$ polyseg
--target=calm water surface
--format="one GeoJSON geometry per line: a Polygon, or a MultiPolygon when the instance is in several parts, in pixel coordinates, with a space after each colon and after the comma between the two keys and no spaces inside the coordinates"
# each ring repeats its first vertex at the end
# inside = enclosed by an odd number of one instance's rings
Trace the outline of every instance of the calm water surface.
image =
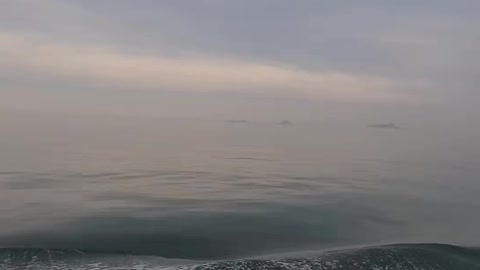
{"type": "Polygon", "coordinates": [[[475,144],[475,134],[463,135],[427,127],[412,127],[396,130],[367,128],[363,125],[339,125],[315,123],[296,123],[290,127],[271,123],[229,123],[221,121],[207,121],[101,117],[86,117],[24,114],[0,116],[0,247],[74,248],[108,251],[125,251],[169,257],[195,259],[230,258],[306,250],[331,249],[354,245],[371,245],[406,242],[437,242],[464,245],[480,245],[480,207],[480,147],[475,144]]]}

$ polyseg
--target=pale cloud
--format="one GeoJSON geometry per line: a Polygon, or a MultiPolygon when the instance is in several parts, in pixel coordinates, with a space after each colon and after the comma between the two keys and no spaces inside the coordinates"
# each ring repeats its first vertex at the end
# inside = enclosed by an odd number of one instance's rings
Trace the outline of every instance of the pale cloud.
{"type": "Polygon", "coordinates": [[[405,88],[422,89],[430,87],[428,83],[417,81],[397,81],[383,77],[354,75],[332,71],[322,72],[305,71],[297,68],[266,63],[210,57],[168,57],[156,55],[136,55],[123,53],[109,48],[61,42],[37,35],[2,32],[0,36],[0,68],[5,69],[12,69],[37,76],[42,76],[52,80],[73,80],[86,83],[112,87],[151,90],[163,90],[209,92],[237,91],[326,100],[353,102],[416,102],[422,97],[413,95],[411,91],[400,91],[405,88]]]}
{"type": "Polygon", "coordinates": [[[324,1],[256,0],[233,1],[213,0],[136,1],[123,0],[17,0],[0,2],[0,108],[49,111],[104,112],[128,114],[197,116],[202,112],[207,116],[243,118],[249,113],[257,117],[309,118],[349,115],[357,120],[362,111],[369,117],[389,120],[404,119],[438,118],[440,122],[464,111],[478,112],[478,48],[479,34],[477,10],[480,4],[465,0],[454,1],[439,0],[434,3],[419,3],[415,0],[380,2],[376,0],[324,1]]]}

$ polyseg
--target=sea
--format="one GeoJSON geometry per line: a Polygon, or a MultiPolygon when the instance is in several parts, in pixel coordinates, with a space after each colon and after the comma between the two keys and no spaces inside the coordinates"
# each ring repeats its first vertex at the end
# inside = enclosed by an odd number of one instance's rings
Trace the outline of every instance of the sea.
{"type": "Polygon", "coordinates": [[[0,269],[327,269],[480,269],[480,180],[480,135],[474,130],[449,128],[445,126],[398,124],[399,128],[371,128],[370,123],[293,121],[281,125],[282,119],[267,121],[184,119],[122,116],[66,115],[43,113],[1,113],[0,118],[0,269]]]}

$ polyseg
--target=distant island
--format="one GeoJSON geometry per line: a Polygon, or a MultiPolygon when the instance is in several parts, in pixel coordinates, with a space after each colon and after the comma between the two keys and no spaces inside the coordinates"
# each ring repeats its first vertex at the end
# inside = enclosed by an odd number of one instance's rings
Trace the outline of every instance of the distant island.
{"type": "Polygon", "coordinates": [[[292,125],[293,123],[291,121],[285,120],[278,123],[281,125],[292,125]]]}
{"type": "Polygon", "coordinates": [[[368,128],[375,128],[392,129],[399,129],[399,128],[396,124],[392,123],[385,123],[381,124],[374,124],[368,125],[368,128]]]}

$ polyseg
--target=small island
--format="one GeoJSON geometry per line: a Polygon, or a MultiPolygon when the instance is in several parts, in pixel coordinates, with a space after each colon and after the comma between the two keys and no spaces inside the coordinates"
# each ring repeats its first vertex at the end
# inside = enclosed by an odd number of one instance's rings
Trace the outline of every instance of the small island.
{"type": "Polygon", "coordinates": [[[385,123],[381,124],[373,124],[366,126],[369,128],[374,128],[391,129],[399,129],[399,128],[396,124],[392,123],[385,123]]]}
{"type": "Polygon", "coordinates": [[[293,123],[292,122],[287,120],[284,120],[278,123],[281,125],[292,125],[293,123]]]}

